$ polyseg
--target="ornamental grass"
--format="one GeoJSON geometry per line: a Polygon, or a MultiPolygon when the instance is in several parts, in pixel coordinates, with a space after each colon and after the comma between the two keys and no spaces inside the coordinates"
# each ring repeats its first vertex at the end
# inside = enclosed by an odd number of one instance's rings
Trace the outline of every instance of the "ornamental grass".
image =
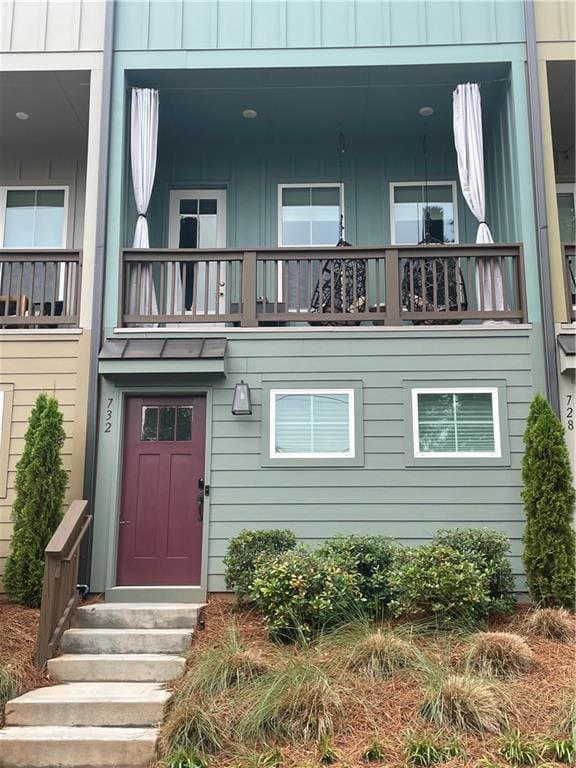
{"type": "Polygon", "coordinates": [[[533,636],[564,643],[574,642],[576,638],[575,619],[566,609],[541,608],[530,612],[524,622],[523,628],[526,634],[533,636]]]}
{"type": "Polygon", "coordinates": [[[504,679],[510,679],[530,671],[535,665],[534,654],[524,639],[518,635],[508,632],[479,632],[472,636],[466,659],[466,671],[482,675],[504,679]]]}
{"type": "Polygon", "coordinates": [[[420,708],[420,715],[440,728],[452,728],[480,733],[501,733],[507,722],[506,712],[502,697],[493,686],[482,680],[468,675],[449,675],[439,681],[433,682],[426,693],[425,699],[420,708]]]}

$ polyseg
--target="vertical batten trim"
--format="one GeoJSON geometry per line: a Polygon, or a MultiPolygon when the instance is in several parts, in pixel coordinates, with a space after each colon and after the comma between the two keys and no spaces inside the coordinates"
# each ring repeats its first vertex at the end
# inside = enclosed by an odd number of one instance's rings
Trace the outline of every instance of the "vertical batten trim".
{"type": "Polygon", "coordinates": [[[43,20],[41,20],[39,27],[39,34],[40,36],[38,41],[40,50],[46,51],[47,35],[48,17],[50,2],[50,0],[46,0],[45,4],[42,4],[40,14],[43,14],[43,20]]]}
{"type": "Polygon", "coordinates": [[[456,17],[455,22],[455,28],[457,32],[458,38],[458,42],[463,44],[463,36],[462,17],[461,0],[457,0],[453,4],[453,11],[456,17]]]}
{"type": "Polygon", "coordinates": [[[81,38],[82,22],[84,7],[83,9],[84,0],[78,0],[76,5],[77,11],[77,23],[76,46],[76,50],[80,51],[81,45],[81,38]]]}

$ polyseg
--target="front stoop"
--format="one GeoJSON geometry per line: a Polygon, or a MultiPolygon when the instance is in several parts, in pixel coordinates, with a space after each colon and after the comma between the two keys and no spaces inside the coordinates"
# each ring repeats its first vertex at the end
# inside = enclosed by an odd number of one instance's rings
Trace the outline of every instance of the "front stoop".
{"type": "Polygon", "coordinates": [[[109,766],[117,768],[145,768],[154,758],[163,709],[171,694],[162,685],[182,675],[185,667],[184,653],[189,649],[202,604],[105,603],[81,607],[75,612],[71,629],[64,633],[61,644],[64,654],[48,661],[48,674],[61,684],[32,691],[9,702],[6,706],[6,727],[0,731],[0,768],[64,768],[95,768],[109,766]]]}

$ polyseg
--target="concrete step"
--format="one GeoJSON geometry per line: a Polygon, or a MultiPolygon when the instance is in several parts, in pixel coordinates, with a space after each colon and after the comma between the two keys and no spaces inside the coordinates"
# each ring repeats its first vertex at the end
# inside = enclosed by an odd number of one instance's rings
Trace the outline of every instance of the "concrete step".
{"type": "Polygon", "coordinates": [[[65,653],[96,654],[100,653],[139,654],[145,653],[178,654],[185,653],[191,645],[193,629],[127,629],[77,628],[67,630],[63,635],[60,645],[60,650],[65,653]]]}
{"type": "Polygon", "coordinates": [[[102,683],[84,682],[52,686],[34,690],[8,702],[5,709],[5,717],[7,726],[99,726],[134,727],[157,726],[162,719],[164,706],[171,694],[156,683],[102,683]]]}
{"type": "Polygon", "coordinates": [[[117,768],[143,768],[153,761],[158,730],[154,728],[121,728],[43,726],[45,727],[7,727],[0,730],[0,768],[96,768],[112,767],[117,768]]]}
{"type": "Polygon", "coordinates": [[[79,682],[83,681],[104,682],[124,681],[129,682],[151,682],[162,683],[171,681],[181,676],[185,669],[185,659],[180,656],[164,654],[67,654],[48,660],[48,673],[51,678],[60,682],[79,682]]]}
{"type": "Polygon", "coordinates": [[[202,604],[164,603],[97,603],[78,608],[73,615],[72,626],[78,628],[107,628],[111,629],[130,628],[168,629],[173,628],[195,628],[197,623],[202,604]]]}

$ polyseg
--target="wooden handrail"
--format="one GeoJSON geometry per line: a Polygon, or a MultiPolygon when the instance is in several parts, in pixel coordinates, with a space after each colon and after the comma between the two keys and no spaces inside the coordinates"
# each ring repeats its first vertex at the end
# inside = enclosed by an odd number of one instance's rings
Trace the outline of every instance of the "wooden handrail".
{"type": "Polygon", "coordinates": [[[88,504],[87,500],[74,500],[45,549],[45,559],[42,598],[36,653],[36,664],[39,669],[43,668],[48,660],[53,656],[64,631],[69,625],[72,613],[79,600],[77,585],[80,548],[82,541],[92,522],[92,516],[86,513],[88,504]]]}
{"type": "Polygon", "coordinates": [[[356,325],[363,323],[397,326],[410,322],[418,324],[446,324],[470,321],[500,320],[522,322],[527,320],[522,244],[477,244],[458,244],[297,248],[218,249],[122,249],[119,278],[119,317],[121,326],[222,323],[229,323],[246,327],[285,323],[356,325]]]}
{"type": "Polygon", "coordinates": [[[74,327],[79,323],[80,296],[82,277],[82,251],[73,249],[5,249],[0,249],[0,328],[41,328],[74,327]]]}

